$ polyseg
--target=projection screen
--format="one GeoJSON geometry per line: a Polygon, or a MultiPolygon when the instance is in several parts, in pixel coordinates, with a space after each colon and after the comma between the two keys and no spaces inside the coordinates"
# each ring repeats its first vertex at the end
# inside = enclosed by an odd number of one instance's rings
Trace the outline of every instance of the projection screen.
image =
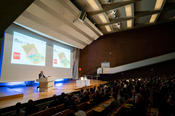
{"type": "Polygon", "coordinates": [[[11,63],[18,64],[36,65],[41,66],[45,66],[45,62],[46,48],[46,42],[44,41],[39,40],[23,34],[16,32],[14,32],[13,37],[12,53],[11,58],[11,63]]]}
{"type": "Polygon", "coordinates": [[[71,57],[70,56],[71,54],[70,49],[68,49],[61,47],[57,45],[54,45],[53,48],[53,67],[69,68],[70,68],[70,63],[71,57]]]}

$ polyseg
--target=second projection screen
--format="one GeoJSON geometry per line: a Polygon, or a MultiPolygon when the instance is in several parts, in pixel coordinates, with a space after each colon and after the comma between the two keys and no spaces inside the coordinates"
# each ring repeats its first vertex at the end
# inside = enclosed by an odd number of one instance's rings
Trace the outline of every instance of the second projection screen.
{"type": "Polygon", "coordinates": [[[71,53],[70,49],[64,48],[60,46],[56,45],[54,45],[53,48],[53,67],[66,68],[70,68],[71,53]]]}

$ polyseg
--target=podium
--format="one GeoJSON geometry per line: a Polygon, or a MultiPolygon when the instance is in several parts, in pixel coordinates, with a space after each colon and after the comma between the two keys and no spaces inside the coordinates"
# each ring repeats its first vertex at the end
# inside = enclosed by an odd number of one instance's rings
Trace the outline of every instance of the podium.
{"type": "Polygon", "coordinates": [[[42,78],[38,79],[39,83],[39,88],[40,92],[43,92],[48,91],[54,88],[54,78],[52,77],[45,77],[47,78],[42,78]]]}

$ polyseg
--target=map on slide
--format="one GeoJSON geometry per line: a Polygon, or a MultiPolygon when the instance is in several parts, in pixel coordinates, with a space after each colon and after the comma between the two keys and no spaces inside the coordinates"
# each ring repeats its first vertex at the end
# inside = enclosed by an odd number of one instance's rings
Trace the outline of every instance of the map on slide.
{"type": "Polygon", "coordinates": [[[12,54],[11,63],[19,64],[36,65],[41,66],[45,66],[46,44],[46,42],[38,39],[33,38],[29,36],[16,32],[14,32],[13,39],[12,54]]]}
{"type": "Polygon", "coordinates": [[[53,67],[69,68],[70,68],[70,49],[68,49],[55,45],[53,47],[53,52],[54,50],[53,55],[53,67]]]}
{"type": "Polygon", "coordinates": [[[64,67],[68,67],[70,63],[70,61],[66,58],[66,54],[63,52],[59,53],[58,52],[58,57],[60,62],[64,67]]]}
{"type": "Polygon", "coordinates": [[[23,45],[22,47],[24,50],[26,54],[26,56],[33,64],[37,64],[43,61],[44,59],[44,57],[40,55],[37,49],[34,44],[29,44],[27,45],[23,45]]]}

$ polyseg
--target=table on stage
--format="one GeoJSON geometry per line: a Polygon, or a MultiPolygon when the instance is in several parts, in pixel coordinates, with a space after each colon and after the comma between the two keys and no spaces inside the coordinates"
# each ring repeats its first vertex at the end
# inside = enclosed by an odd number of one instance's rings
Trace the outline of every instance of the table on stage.
{"type": "Polygon", "coordinates": [[[90,86],[90,80],[88,79],[84,80],[76,80],[76,86],[79,87],[83,87],[90,86]]]}

